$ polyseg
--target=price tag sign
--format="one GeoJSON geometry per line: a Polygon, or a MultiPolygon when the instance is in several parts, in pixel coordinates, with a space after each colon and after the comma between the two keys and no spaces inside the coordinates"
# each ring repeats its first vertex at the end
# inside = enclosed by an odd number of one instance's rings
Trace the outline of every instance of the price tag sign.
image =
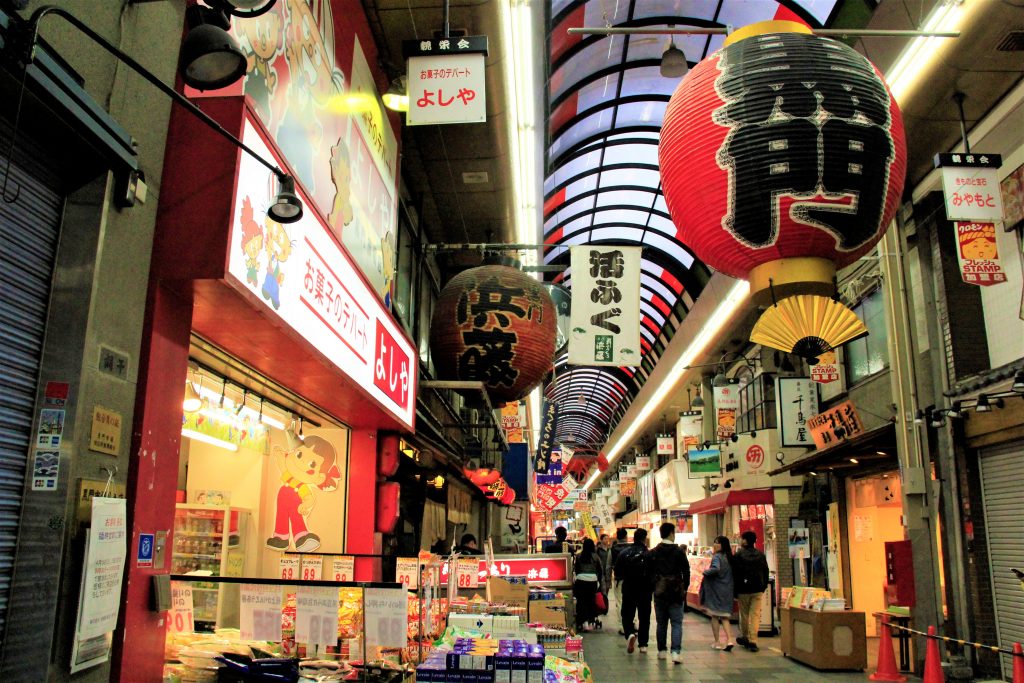
{"type": "Polygon", "coordinates": [[[301,558],[301,579],[305,581],[321,580],[323,568],[323,556],[303,555],[301,558]]]}
{"type": "Polygon", "coordinates": [[[418,558],[397,558],[396,563],[396,582],[404,584],[406,589],[416,590],[418,586],[419,562],[418,558]]]}
{"type": "Polygon", "coordinates": [[[307,645],[336,646],[338,639],[338,620],[339,602],[337,589],[328,587],[299,587],[296,592],[296,641],[307,645]]]}
{"type": "Polygon", "coordinates": [[[403,589],[366,588],[364,594],[365,616],[365,636],[368,648],[377,647],[403,648],[407,647],[408,609],[408,595],[403,589]]]}
{"type": "Polygon", "coordinates": [[[273,585],[241,584],[240,591],[240,639],[276,642],[282,642],[282,587],[273,585]]]}
{"type": "Polygon", "coordinates": [[[192,586],[189,582],[176,582],[171,582],[171,609],[168,616],[169,624],[169,630],[173,633],[194,633],[194,620],[192,586]]]}
{"type": "Polygon", "coordinates": [[[332,564],[332,576],[334,581],[354,581],[354,557],[349,556],[333,557],[332,564]]]}
{"type": "Polygon", "coordinates": [[[300,556],[282,556],[279,561],[279,575],[281,579],[289,580],[298,579],[300,576],[300,556]]]}
{"type": "Polygon", "coordinates": [[[459,558],[456,567],[456,576],[457,586],[459,589],[468,588],[477,588],[479,584],[479,560],[472,558],[459,558]]]}

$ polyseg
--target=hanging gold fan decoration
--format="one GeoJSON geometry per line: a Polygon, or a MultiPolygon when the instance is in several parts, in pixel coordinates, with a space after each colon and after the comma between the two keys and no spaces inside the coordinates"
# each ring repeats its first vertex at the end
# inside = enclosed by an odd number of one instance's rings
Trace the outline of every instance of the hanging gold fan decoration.
{"type": "Polygon", "coordinates": [[[753,328],[750,338],[753,342],[798,355],[809,360],[816,359],[820,355],[843,344],[868,334],[868,329],[852,310],[830,297],[802,294],[784,298],[767,308],[753,328]]]}

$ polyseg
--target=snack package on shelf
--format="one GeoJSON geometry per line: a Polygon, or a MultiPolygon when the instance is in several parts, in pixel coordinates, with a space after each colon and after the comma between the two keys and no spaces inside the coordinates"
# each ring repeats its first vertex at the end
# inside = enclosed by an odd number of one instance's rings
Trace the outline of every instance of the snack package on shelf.
{"type": "Polygon", "coordinates": [[[358,638],[362,632],[363,628],[362,599],[362,588],[341,588],[339,592],[339,637],[345,639],[358,638]]]}

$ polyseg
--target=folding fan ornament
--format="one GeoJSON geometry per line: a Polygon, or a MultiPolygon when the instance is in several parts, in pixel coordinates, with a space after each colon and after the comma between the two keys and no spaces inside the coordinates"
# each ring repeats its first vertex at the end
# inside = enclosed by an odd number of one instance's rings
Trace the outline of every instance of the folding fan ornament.
{"type": "Polygon", "coordinates": [[[906,150],[901,112],[875,66],[846,44],[813,34],[805,25],[785,20],[752,24],[730,34],[722,49],[695,66],[680,84],[668,104],[661,133],[659,156],[664,195],[679,238],[706,264],[730,276],[750,280],[753,302],[768,308],[754,329],[753,341],[810,359],[868,331],[837,311],[847,309],[835,300],[835,272],[868,252],[880,240],[897,209],[905,180],[906,150]]]}

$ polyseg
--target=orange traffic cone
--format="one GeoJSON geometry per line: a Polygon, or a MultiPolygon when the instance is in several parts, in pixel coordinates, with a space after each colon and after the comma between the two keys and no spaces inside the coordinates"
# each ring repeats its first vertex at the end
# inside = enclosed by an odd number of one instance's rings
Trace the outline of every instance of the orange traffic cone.
{"type": "Polygon", "coordinates": [[[924,671],[923,683],[945,683],[944,675],[941,664],[941,659],[939,651],[938,642],[935,638],[936,630],[934,626],[928,626],[928,638],[924,671]]]}
{"type": "Polygon", "coordinates": [[[1024,683],[1024,653],[1020,642],[1014,644],[1013,653],[1014,651],[1013,664],[1013,683],[1024,683]]]}
{"type": "Polygon", "coordinates": [[[875,673],[869,675],[869,680],[899,683],[905,683],[907,677],[899,674],[897,669],[888,617],[883,616],[881,623],[881,633],[879,644],[878,662],[875,673]]]}

